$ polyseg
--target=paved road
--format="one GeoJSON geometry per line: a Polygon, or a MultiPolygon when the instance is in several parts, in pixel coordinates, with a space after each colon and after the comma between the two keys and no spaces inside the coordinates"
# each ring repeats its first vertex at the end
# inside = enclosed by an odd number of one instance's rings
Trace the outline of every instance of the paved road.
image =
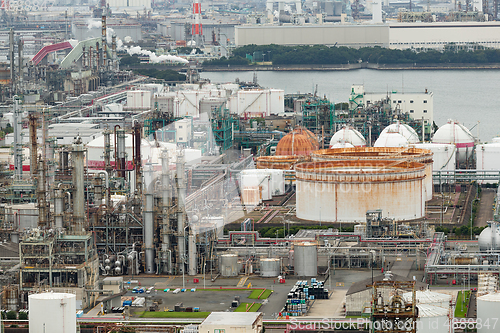
{"type": "Polygon", "coordinates": [[[487,225],[486,221],[491,221],[493,218],[493,206],[496,192],[495,189],[483,189],[481,194],[481,198],[477,216],[474,222],[475,226],[482,227],[487,225]]]}

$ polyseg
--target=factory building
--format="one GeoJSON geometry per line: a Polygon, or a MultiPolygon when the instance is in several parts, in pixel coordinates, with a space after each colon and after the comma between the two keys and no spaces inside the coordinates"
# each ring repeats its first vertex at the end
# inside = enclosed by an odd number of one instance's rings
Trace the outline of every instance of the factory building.
{"type": "Polygon", "coordinates": [[[317,25],[290,25],[273,26],[269,25],[243,25],[235,27],[235,42],[237,47],[251,44],[262,45],[276,44],[279,45],[321,45],[358,47],[372,46],[389,47],[389,30],[387,25],[335,25],[331,24],[317,25]]]}
{"type": "MultiPolygon", "coordinates": [[[[135,21],[128,21],[124,20],[108,19],[106,24],[108,29],[112,29],[113,33],[125,43],[129,39],[135,42],[142,40],[141,25],[135,21]]],[[[91,38],[101,37],[101,24],[100,20],[95,20],[90,23],[85,21],[79,22],[74,22],[71,27],[74,38],[81,41],[91,38]]]]}
{"type": "MultiPolygon", "coordinates": [[[[351,108],[360,106],[367,107],[380,101],[387,100],[391,108],[395,114],[408,114],[412,119],[417,120],[425,119],[424,120],[425,125],[432,125],[434,121],[433,114],[434,114],[433,105],[433,93],[426,90],[422,93],[416,92],[406,92],[390,91],[382,93],[370,92],[365,91],[364,85],[353,85],[351,88],[351,96],[349,102],[351,108]]],[[[409,143],[416,143],[415,140],[409,143]]]]}
{"type": "Polygon", "coordinates": [[[500,23],[494,21],[490,22],[460,22],[406,23],[379,24],[375,25],[365,24],[354,25],[348,24],[308,24],[300,25],[284,24],[279,26],[265,25],[243,25],[235,27],[235,38],[236,46],[240,46],[252,44],[261,45],[275,44],[282,45],[321,45],[357,47],[366,47],[379,46],[394,49],[443,49],[445,45],[452,43],[459,45],[469,45],[473,43],[485,47],[500,48],[500,23]]]}
{"type": "Polygon", "coordinates": [[[261,333],[263,329],[263,314],[259,312],[255,313],[256,312],[212,312],[199,326],[199,332],[213,333],[224,332],[258,333],[261,333]]]}

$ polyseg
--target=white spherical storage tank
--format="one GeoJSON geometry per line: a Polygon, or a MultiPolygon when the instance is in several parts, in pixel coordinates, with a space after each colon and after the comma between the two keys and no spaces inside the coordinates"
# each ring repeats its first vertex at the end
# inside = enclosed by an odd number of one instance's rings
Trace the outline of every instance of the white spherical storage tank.
{"type": "Polygon", "coordinates": [[[456,168],[456,146],[450,144],[426,143],[414,144],[415,148],[427,149],[433,152],[433,171],[445,170],[449,170],[454,171],[456,168]]]}
{"type": "MultiPolygon", "coordinates": [[[[447,309],[450,308],[450,303],[452,296],[448,294],[439,293],[428,290],[420,291],[422,290],[416,290],[416,301],[417,305],[426,304],[436,306],[447,309]]],[[[411,303],[412,297],[412,292],[407,292],[402,295],[404,300],[411,303]]]]}
{"type": "Polygon", "coordinates": [[[425,175],[423,193],[426,201],[431,200],[433,193],[433,181],[432,177],[433,165],[433,154],[430,150],[411,147],[401,148],[403,147],[353,147],[355,148],[339,149],[332,148],[330,149],[324,149],[316,151],[311,154],[312,161],[331,161],[335,160],[339,161],[344,160],[379,160],[402,161],[412,161],[425,164],[425,175]]]}
{"type": "Polygon", "coordinates": [[[496,292],[481,296],[477,298],[477,333],[492,332],[500,332],[500,324],[498,318],[500,311],[500,293],[496,292]]]}
{"type": "Polygon", "coordinates": [[[76,295],[72,294],[46,292],[48,293],[33,294],[28,297],[29,315],[29,333],[45,333],[49,332],[54,333],[72,333],[76,332],[76,295]]]}
{"type": "Polygon", "coordinates": [[[450,326],[449,313],[448,309],[440,307],[427,304],[417,304],[418,312],[417,329],[417,333],[450,333],[450,326]]]}
{"type": "Polygon", "coordinates": [[[461,162],[465,162],[468,158],[472,157],[473,150],[475,143],[475,138],[467,128],[461,124],[453,120],[449,120],[448,123],[440,127],[434,134],[432,140],[433,143],[437,143],[452,144],[456,146],[457,150],[458,160],[461,162]]]}
{"type": "Polygon", "coordinates": [[[384,133],[381,133],[379,137],[375,142],[374,147],[408,147],[409,143],[407,139],[404,136],[397,132],[392,132],[388,131],[384,133]]]}
{"type": "Polygon", "coordinates": [[[367,210],[382,209],[384,217],[393,218],[397,220],[411,220],[423,217],[425,212],[425,199],[423,195],[423,190],[425,174],[425,165],[417,162],[401,162],[378,160],[358,160],[356,161],[336,161],[301,163],[296,166],[296,214],[298,218],[307,220],[333,222],[365,222],[367,210]]]}
{"type": "Polygon", "coordinates": [[[356,147],[362,147],[366,146],[366,142],[362,134],[351,126],[345,126],[336,132],[332,137],[330,141],[330,148],[333,148],[334,145],[338,143],[348,143],[356,147]]]}
{"type": "Polygon", "coordinates": [[[410,144],[414,144],[419,142],[420,141],[417,133],[411,126],[398,122],[385,127],[384,130],[380,134],[388,132],[398,133],[405,137],[410,144]]]}
{"type": "Polygon", "coordinates": [[[489,226],[482,231],[478,238],[478,243],[480,251],[496,251],[500,250],[500,230],[498,224],[492,221],[489,226]]]}

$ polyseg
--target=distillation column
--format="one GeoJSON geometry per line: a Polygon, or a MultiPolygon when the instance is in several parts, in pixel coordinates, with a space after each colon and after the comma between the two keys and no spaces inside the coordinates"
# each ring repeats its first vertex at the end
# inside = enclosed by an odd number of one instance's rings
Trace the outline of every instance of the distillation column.
{"type": "Polygon", "coordinates": [[[178,269],[178,273],[183,273],[185,269],[185,255],[186,257],[185,248],[184,228],[185,220],[185,202],[186,192],[184,164],[184,154],[181,150],[177,157],[176,169],[177,173],[177,189],[178,193],[177,218],[177,240],[178,250],[177,257],[178,269]]]}
{"type": "Polygon", "coordinates": [[[170,197],[171,199],[170,186],[170,178],[169,161],[168,150],[164,149],[162,152],[161,160],[162,166],[162,248],[162,261],[163,273],[172,274],[171,259],[170,229],[169,208],[171,204],[170,197]]]}
{"type": "Polygon", "coordinates": [[[196,235],[193,234],[191,230],[188,239],[188,265],[189,263],[188,270],[188,274],[192,276],[197,274],[197,270],[196,249],[196,235]]]}
{"type": "Polygon", "coordinates": [[[73,231],[82,231],[84,227],[85,215],[84,179],[84,147],[82,143],[80,138],[73,144],[72,155],[73,173],[72,171],[73,183],[73,218],[74,220],[73,231]]]}
{"type": "Polygon", "coordinates": [[[22,140],[21,133],[22,129],[21,127],[22,117],[22,113],[19,107],[19,101],[17,96],[14,96],[14,106],[13,119],[14,125],[13,123],[14,131],[14,169],[15,179],[20,180],[22,179],[22,166],[23,168],[22,162],[23,158],[22,145],[22,140]]]}
{"type": "Polygon", "coordinates": [[[133,127],[134,153],[133,160],[135,172],[135,187],[137,191],[137,196],[140,198],[142,194],[142,166],[141,143],[141,125],[137,121],[133,127]]]}
{"type": "MultiPolygon", "coordinates": [[[[104,137],[104,155],[105,169],[108,175],[108,177],[111,177],[112,173],[111,158],[111,142],[110,140],[111,132],[108,128],[103,131],[104,137]]],[[[106,205],[107,209],[110,209],[111,193],[109,186],[106,189],[106,205]]]]}
{"type": "MultiPolygon", "coordinates": [[[[145,272],[152,275],[155,271],[154,266],[154,244],[153,246],[154,228],[153,209],[154,204],[153,189],[153,184],[145,184],[146,186],[144,193],[145,200],[144,215],[144,236],[143,234],[145,249],[145,272]]],[[[152,167],[150,167],[148,171],[148,175],[147,179],[152,179],[153,175],[152,167]]]]}
{"type": "Polygon", "coordinates": [[[29,120],[29,127],[30,149],[30,174],[32,178],[35,178],[37,173],[38,166],[37,159],[37,152],[38,148],[37,141],[37,119],[35,115],[34,114],[30,114],[28,118],[29,120]]]}
{"type": "Polygon", "coordinates": [[[45,161],[41,159],[38,163],[38,167],[37,190],[37,199],[39,214],[38,226],[40,229],[49,227],[48,222],[48,205],[46,195],[46,174],[45,161]]]}
{"type": "MultiPolygon", "coordinates": [[[[117,149],[116,155],[118,159],[117,164],[118,176],[124,178],[125,178],[126,174],[125,170],[126,168],[126,160],[125,139],[125,130],[121,129],[117,129],[116,132],[116,151],[117,149]]],[[[115,163],[116,165],[116,160],[115,163]]]]}
{"type": "Polygon", "coordinates": [[[64,193],[62,189],[55,189],[54,200],[54,214],[55,228],[60,231],[63,227],[63,220],[64,200],[64,196],[63,198],[64,193]]]}

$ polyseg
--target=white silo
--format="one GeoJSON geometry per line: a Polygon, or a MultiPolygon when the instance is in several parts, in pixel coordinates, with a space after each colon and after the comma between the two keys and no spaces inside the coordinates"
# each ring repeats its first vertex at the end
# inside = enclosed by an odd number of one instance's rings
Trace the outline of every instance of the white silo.
{"type": "Polygon", "coordinates": [[[345,126],[336,132],[332,137],[330,141],[330,148],[337,143],[342,143],[340,142],[348,143],[356,147],[362,147],[366,146],[366,142],[362,134],[351,126],[345,126]]]}
{"type": "Polygon", "coordinates": [[[407,139],[402,135],[400,134],[401,133],[388,131],[384,133],[381,133],[379,137],[376,141],[374,145],[374,147],[408,147],[409,143],[407,139]]]}
{"type": "MultiPolygon", "coordinates": [[[[438,306],[442,308],[450,308],[450,303],[452,296],[448,294],[439,293],[428,290],[420,291],[422,290],[417,290],[415,294],[416,300],[416,304],[419,305],[425,304],[429,305],[438,306]]],[[[412,292],[407,292],[402,295],[404,300],[411,303],[412,297],[412,292]]]]}
{"type": "Polygon", "coordinates": [[[472,157],[472,155],[475,143],[475,138],[467,128],[461,124],[453,120],[449,120],[448,123],[442,126],[437,130],[432,139],[432,143],[439,143],[452,144],[456,146],[457,150],[458,158],[459,162],[465,162],[468,158],[472,157]]]}
{"type": "Polygon", "coordinates": [[[419,138],[417,132],[410,126],[406,124],[400,123],[398,120],[398,122],[389,125],[389,126],[385,127],[381,134],[389,132],[398,133],[405,137],[407,139],[408,143],[412,144],[419,143],[419,138]]]}
{"type": "Polygon", "coordinates": [[[76,321],[76,295],[72,294],[47,292],[48,293],[33,294],[28,297],[29,315],[29,333],[44,333],[48,332],[55,333],[75,333],[77,328],[76,321]]]}
{"type": "Polygon", "coordinates": [[[224,254],[220,256],[221,260],[220,271],[222,276],[225,277],[229,277],[236,276],[239,274],[238,261],[238,256],[235,254],[224,254]]]}
{"type": "Polygon", "coordinates": [[[500,293],[496,292],[481,296],[477,298],[477,323],[478,321],[477,330],[478,333],[491,332],[499,332],[500,329],[499,324],[496,319],[500,311],[500,293]]]}
{"type": "Polygon", "coordinates": [[[261,258],[260,261],[260,276],[265,277],[276,277],[280,275],[280,259],[274,258],[261,258]]]}
{"type": "Polygon", "coordinates": [[[426,149],[433,151],[433,171],[445,170],[449,170],[454,171],[456,168],[456,146],[452,144],[430,143],[421,143],[413,145],[417,148],[426,149]]]}
{"type": "Polygon", "coordinates": [[[300,276],[306,277],[310,277],[317,276],[317,244],[310,242],[299,243],[294,245],[294,267],[295,275],[300,276]]]}
{"type": "Polygon", "coordinates": [[[435,306],[427,304],[421,304],[417,306],[418,310],[417,333],[450,333],[450,324],[449,313],[448,309],[435,306]]]}

